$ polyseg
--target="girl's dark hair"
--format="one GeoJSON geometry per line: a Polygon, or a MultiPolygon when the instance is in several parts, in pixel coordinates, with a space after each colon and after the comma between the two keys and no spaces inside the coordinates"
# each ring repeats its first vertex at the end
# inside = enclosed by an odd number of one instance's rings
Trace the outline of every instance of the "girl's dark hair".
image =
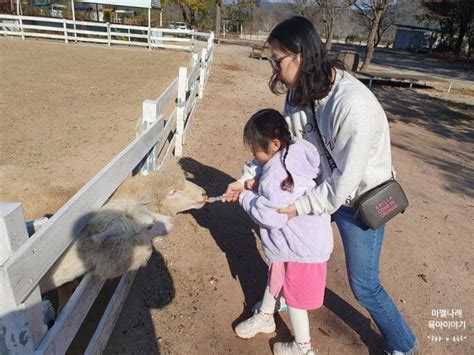
{"type": "MultiPolygon", "coordinates": [[[[292,106],[303,106],[314,100],[319,100],[327,96],[331,88],[333,82],[332,77],[332,69],[337,68],[344,69],[343,64],[339,61],[330,59],[327,54],[324,46],[312,22],[305,18],[300,16],[296,16],[282,22],[275,27],[270,34],[267,40],[268,44],[290,54],[301,54],[301,63],[298,74],[298,82],[292,93],[288,98],[288,103],[292,106]]],[[[271,78],[269,84],[271,91],[275,94],[284,94],[283,86],[278,77],[278,73],[274,73],[271,78]]]]}
{"type": "Polygon", "coordinates": [[[278,139],[281,143],[280,150],[285,149],[285,152],[283,156],[283,164],[288,176],[281,184],[281,188],[284,190],[292,190],[294,183],[292,176],[286,166],[286,159],[292,140],[288,125],[283,116],[277,111],[273,109],[263,109],[254,114],[245,125],[243,137],[244,143],[253,151],[260,149],[266,152],[269,151],[270,142],[274,139],[278,139]]]}

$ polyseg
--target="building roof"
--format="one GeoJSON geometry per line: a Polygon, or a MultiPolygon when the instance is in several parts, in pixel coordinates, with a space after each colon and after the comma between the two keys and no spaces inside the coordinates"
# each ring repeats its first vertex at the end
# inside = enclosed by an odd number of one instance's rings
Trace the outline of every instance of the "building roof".
{"type": "Polygon", "coordinates": [[[417,26],[413,25],[395,24],[398,27],[396,28],[404,29],[408,29],[420,31],[427,31],[440,33],[441,31],[440,29],[428,27],[417,26]]]}
{"type": "Polygon", "coordinates": [[[118,6],[130,7],[147,8],[161,8],[161,0],[76,0],[76,2],[89,3],[118,6]]]}

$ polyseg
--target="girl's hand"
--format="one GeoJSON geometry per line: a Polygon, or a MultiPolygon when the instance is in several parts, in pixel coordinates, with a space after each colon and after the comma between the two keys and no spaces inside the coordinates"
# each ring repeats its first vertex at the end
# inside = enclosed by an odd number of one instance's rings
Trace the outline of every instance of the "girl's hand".
{"type": "Polygon", "coordinates": [[[281,214],[286,214],[288,218],[288,220],[297,216],[298,215],[296,207],[294,204],[292,204],[285,208],[281,208],[277,209],[277,212],[281,214]]]}
{"type": "Polygon", "coordinates": [[[227,189],[223,196],[222,202],[233,202],[238,200],[239,198],[240,193],[244,191],[244,187],[240,182],[236,181],[234,181],[228,185],[227,189]]]}
{"type": "Polygon", "coordinates": [[[245,181],[244,186],[245,189],[254,191],[255,192],[259,191],[258,190],[259,182],[258,180],[254,178],[255,179],[250,179],[245,181]]]}

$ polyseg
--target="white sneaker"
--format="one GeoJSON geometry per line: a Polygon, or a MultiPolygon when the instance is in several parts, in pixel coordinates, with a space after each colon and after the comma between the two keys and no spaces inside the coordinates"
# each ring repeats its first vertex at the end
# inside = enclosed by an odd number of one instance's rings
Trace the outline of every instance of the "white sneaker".
{"type": "Polygon", "coordinates": [[[256,312],[251,317],[244,321],[243,321],[236,326],[235,329],[236,334],[241,338],[250,338],[254,337],[257,333],[270,333],[274,332],[276,327],[273,315],[267,315],[256,312]]]}
{"type": "Polygon", "coordinates": [[[305,352],[301,349],[295,341],[291,341],[293,342],[279,342],[275,343],[273,347],[273,351],[274,355],[314,355],[317,351],[317,349],[312,348],[308,350],[305,352]]]}

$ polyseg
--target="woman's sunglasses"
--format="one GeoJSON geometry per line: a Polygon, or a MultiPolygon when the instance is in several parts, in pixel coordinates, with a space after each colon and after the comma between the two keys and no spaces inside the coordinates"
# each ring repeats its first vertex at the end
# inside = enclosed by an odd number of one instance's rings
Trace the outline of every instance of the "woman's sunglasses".
{"type": "Polygon", "coordinates": [[[269,57],[268,60],[270,63],[272,67],[275,71],[279,71],[281,70],[280,63],[286,58],[291,56],[290,54],[285,56],[284,56],[280,58],[269,57]]]}

